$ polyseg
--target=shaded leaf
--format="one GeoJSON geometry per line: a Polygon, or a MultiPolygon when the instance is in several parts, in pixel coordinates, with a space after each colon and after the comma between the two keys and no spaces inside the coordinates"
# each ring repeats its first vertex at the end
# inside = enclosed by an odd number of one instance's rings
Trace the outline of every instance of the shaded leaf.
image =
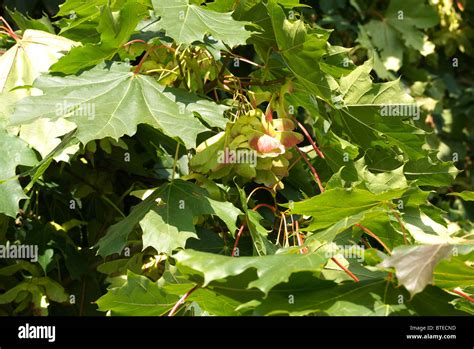
{"type": "Polygon", "coordinates": [[[400,283],[403,284],[412,296],[422,291],[429,284],[433,283],[433,273],[436,266],[441,260],[451,257],[453,246],[444,244],[438,245],[404,246],[399,246],[394,249],[392,255],[387,258],[377,266],[384,268],[388,268],[392,267],[396,269],[396,275],[400,283]]]}

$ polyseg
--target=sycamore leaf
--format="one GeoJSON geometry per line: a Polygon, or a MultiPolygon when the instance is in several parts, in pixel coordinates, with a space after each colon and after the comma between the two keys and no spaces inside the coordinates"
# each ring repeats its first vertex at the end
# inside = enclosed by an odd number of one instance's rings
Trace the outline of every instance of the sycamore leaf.
{"type": "Polygon", "coordinates": [[[404,172],[407,177],[407,179],[416,181],[416,185],[443,186],[449,186],[460,172],[453,164],[452,162],[441,162],[438,160],[433,161],[428,155],[426,158],[422,158],[412,161],[407,162],[404,167],[404,172]]]}
{"type": "Polygon", "coordinates": [[[396,300],[398,295],[392,287],[386,289],[387,283],[384,279],[367,280],[356,283],[348,283],[340,285],[330,281],[295,277],[287,284],[283,284],[274,288],[266,299],[259,301],[253,311],[253,315],[278,315],[289,314],[295,316],[299,316],[313,314],[335,316],[385,316],[406,310],[406,305],[400,305],[396,300]],[[294,303],[288,302],[288,294],[294,295],[294,303]],[[381,295],[386,295],[383,299],[381,295]]]}
{"type": "Polygon", "coordinates": [[[398,80],[386,83],[379,83],[373,84],[370,75],[373,61],[369,60],[348,75],[340,79],[340,87],[344,104],[347,108],[338,109],[339,124],[343,131],[356,143],[366,149],[380,147],[391,149],[397,155],[392,148],[396,146],[404,152],[409,159],[415,160],[426,157],[426,152],[423,148],[426,132],[402,120],[417,115],[402,115],[414,113],[418,110],[411,97],[404,91],[398,80]]]}
{"type": "Polygon", "coordinates": [[[406,189],[401,189],[393,190],[378,194],[374,194],[366,190],[357,188],[351,189],[336,188],[325,191],[321,194],[303,201],[293,203],[290,208],[291,213],[312,216],[313,220],[307,230],[314,230],[326,228],[346,218],[371,209],[383,203],[400,197],[406,189]]]}
{"type": "Polygon", "coordinates": [[[67,0],[59,6],[59,11],[56,16],[61,17],[65,17],[59,22],[62,24],[60,34],[63,34],[81,25],[89,23],[94,27],[94,21],[100,16],[100,12],[98,9],[107,4],[109,0],[67,0]]]}
{"type": "Polygon", "coordinates": [[[134,207],[128,216],[109,228],[105,236],[101,238],[95,247],[98,247],[97,254],[103,257],[116,253],[121,253],[126,245],[129,234],[133,231],[136,226],[151,209],[157,205],[156,201],[164,190],[166,187],[162,187],[157,189],[149,195],[139,204],[134,207]]]}
{"type": "MultiPolygon", "coordinates": [[[[377,76],[383,79],[391,80],[395,79],[394,74],[388,70],[385,66],[380,53],[374,45],[367,31],[367,27],[359,24],[358,27],[359,34],[357,40],[361,45],[367,49],[367,54],[369,59],[373,59],[374,63],[374,71],[376,72],[377,76]]],[[[397,52],[391,54],[399,55],[399,53],[397,52]]],[[[388,50],[393,46],[385,48],[388,50]]]]}
{"type": "Polygon", "coordinates": [[[171,254],[176,248],[185,248],[186,240],[191,237],[198,238],[193,222],[193,218],[207,214],[215,215],[222,219],[227,226],[229,231],[233,232],[237,229],[236,224],[237,217],[243,213],[229,202],[221,202],[209,198],[207,192],[203,189],[192,183],[180,180],[176,180],[166,185],[161,197],[160,203],[146,214],[140,222],[140,225],[143,231],[143,248],[150,246],[154,248],[160,253],[164,253],[171,254]]]}
{"type": "Polygon", "coordinates": [[[0,156],[0,213],[3,213],[11,217],[16,217],[18,210],[18,204],[21,199],[25,199],[27,198],[21,186],[15,176],[16,167],[20,165],[30,166],[34,166],[37,162],[35,154],[32,150],[28,148],[25,142],[14,136],[10,135],[3,131],[0,131],[0,148],[2,151],[2,156],[0,156]]]}
{"type": "Polygon", "coordinates": [[[54,63],[76,44],[74,41],[42,31],[29,29],[25,31],[21,40],[4,54],[0,58],[0,123],[2,123],[2,119],[7,120],[10,114],[14,103],[27,96],[38,93],[39,92],[29,88],[18,88],[23,86],[30,87],[39,75],[48,71],[49,67],[54,63]]]}
{"type": "Polygon", "coordinates": [[[325,73],[319,63],[323,56],[329,55],[328,46],[328,40],[330,31],[319,28],[310,28],[301,20],[291,21],[287,19],[282,7],[274,1],[269,1],[266,5],[278,48],[285,63],[292,73],[309,93],[322,97],[329,101],[331,94],[331,90],[337,89],[337,83],[330,75],[325,73]]]}
{"type": "Polygon", "coordinates": [[[0,295],[0,304],[7,304],[13,302],[17,299],[19,294],[27,292],[32,294],[33,297],[38,296],[45,295],[49,299],[53,301],[62,303],[68,301],[68,296],[64,289],[60,284],[53,280],[48,277],[35,277],[26,279],[12,288],[0,295]]]}
{"type": "Polygon", "coordinates": [[[410,234],[411,234],[417,243],[430,245],[447,244],[455,244],[463,242],[463,238],[455,236],[456,230],[454,230],[455,226],[447,227],[441,223],[444,221],[438,222],[426,214],[422,209],[408,207],[404,209],[403,218],[405,222],[405,227],[410,234]]]}
{"type": "MultiPolygon", "coordinates": [[[[196,288],[187,298],[187,302],[197,304],[200,309],[211,315],[222,316],[235,316],[241,314],[236,309],[241,303],[240,299],[235,299],[230,297],[225,294],[225,288],[226,284],[221,284],[214,288],[208,287],[204,288],[200,287],[196,288]],[[224,293],[218,292],[224,290],[224,293]]],[[[166,293],[173,294],[179,297],[181,297],[197,285],[180,274],[177,268],[167,263],[165,266],[165,271],[157,283],[166,293]]]]}
{"type": "Polygon", "coordinates": [[[84,145],[92,140],[110,137],[116,140],[124,135],[134,135],[138,124],[145,123],[161,130],[170,137],[180,138],[188,149],[195,147],[197,134],[207,130],[192,113],[195,109],[199,111],[202,106],[196,103],[184,104],[174,95],[173,90],[158,84],[153,78],[142,75],[136,75],[130,71],[130,66],[123,64],[114,64],[111,68],[97,67],[78,76],[59,77],[55,76],[43,76],[36,80],[35,86],[43,91],[44,95],[24,99],[17,104],[12,120],[13,124],[23,124],[39,118],[49,118],[53,120],[63,117],[77,125],[77,137],[84,145]],[[180,127],[176,128],[177,123],[180,127]]]}
{"type": "Polygon", "coordinates": [[[138,275],[128,270],[127,281],[120,287],[113,288],[95,302],[99,305],[98,311],[111,311],[112,315],[121,316],[158,316],[163,315],[170,311],[179,298],[178,295],[166,293],[153,282],[144,276],[138,275]]]}
{"type": "Polygon", "coordinates": [[[393,251],[392,255],[387,258],[377,266],[384,268],[388,268],[392,267],[396,269],[396,275],[400,283],[403,284],[412,296],[422,291],[429,284],[433,283],[433,273],[436,266],[442,259],[448,258],[452,255],[453,245],[441,244],[437,245],[401,246],[396,247],[393,251]]]}
{"type": "Polygon", "coordinates": [[[160,253],[171,254],[173,250],[184,247],[188,238],[198,238],[192,218],[207,214],[215,215],[222,219],[231,232],[235,231],[237,217],[243,213],[229,202],[222,202],[211,199],[205,190],[192,183],[180,180],[176,180],[156,190],[141,203],[135,207],[130,215],[110,228],[105,236],[98,242],[99,254],[103,256],[121,252],[125,246],[127,237],[139,222],[143,232],[143,248],[150,246],[156,249],[160,253]]]}
{"type": "Polygon", "coordinates": [[[451,193],[448,193],[447,195],[460,197],[462,200],[467,201],[474,201],[474,192],[470,191],[464,191],[460,193],[455,192],[451,193]]]}
{"type": "Polygon", "coordinates": [[[146,11],[146,7],[135,0],[129,0],[121,7],[120,11],[112,12],[111,6],[102,6],[99,23],[97,29],[99,31],[101,40],[98,44],[87,43],[84,45],[73,48],[70,53],[62,58],[50,68],[52,72],[61,72],[67,74],[74,74],[82,69],[96,65],[107,59],[111,59],[115,54],[128,40],[146,11]]]}
{"type": "Polygon", "coordinates": [[[166,34],[174,39],[177,44],[191,44],[196,41],[203,42],[206,36],[210,35],[212,39],[220,41],[232,48],[232,47],[245,44],[251,33],[245,29],[245,26],[251,23],[237,21],[233,19],[231,13],[224,13],[216,12],[194,4],[190,4],[188,0],[153,0],[152,2],[157,16],[161,17],[159,24],[166,30],[166,34]]]}
{"type": "Polygon", "coordinates": [[[318,275],[326,263],[327,259],[322,251],[302,255],[300,254],[279,254],[255,257],[231,257],[190,250],[190,248],[177,253],[173,256],[181,273],[188,275],[196,275],[204,278],[203,287],[211,283],[211,282],[225,279],[231,276],[235,276],[241,274],[249,268],[255,269],[258,277],[248,284],[248,289],[257,288],[266,294],[276,285],[283,282],[287,282],[292,274],[306,271],[318,275]]]}
{"type": "MultiPolygon", "coordinates": [[[[341,219],[334,224],[327,228],[323,230],[317,232],[307,238],[306,243],[310,244],[314,241],[319,243],[324,241],[329,242],[333,241],[338,235],[357,224],[365,221],[372,222],[382,221],[382,220],[387,218],[387,211],[380,207],[375,207],[355,214],[349,215],[341,219]]],[[[376,230],[378,235],[385,242],[381,234],[385,235],[386,231],[378,232],[380,231],[376,230]]],[[[312,230],[311,224],[309,227],[300,229],[304,231],[308,230],[312,230]]]]}
{"type": "MultiPolygon", "coordinates": [[[[29,87],[40,74],[48,71],[49,67],[73,47],[76,43],[70,40],[38,30],[26,30],[22,39],[0,58],[0,124],[4,122],[8,123],[15,103],[25,97],[33,95],[39,95],[41,91],[29,87]],[[20,88],[25,85],[29,88],[20,88]]],[[[28,125],[21,125],[19,131],[19,137],[24,140],[39,152],[44,159],[61,141],[59,137],[76,128],[74,124],[63,119],[59,119],[55,121],[38,120],[28,125]]],[[[59,155],[57,159],[67,160],[67,154],[75,151],[75,148],[69,148],[59,155]]]]}
{"type": "Polygon", "coordinates": [[[403,172],[403,167],[400,167],[392,171],[387,171],[380,173],[372,173],[365,163],[365,159],[362,158],[341,168],[338,173],[334,174],[329,181],[326,187],[326,189],[341,187],[353,187],[362,185],[370,191],[375,194],[397,189],[406,189],[409,187],[403,172]]]}
{"type": "Polygon", "coordinates": [[[411,300],[400,304],[399,300],[401,295],[405,298],[410,297],[405,290],[401,290],[381,278],[362,280],[356,283],[352,282],[339,284],[325,280],[316,279],[305,274],[298,274],[291,277],[290,282],[273,287],[266,298],[243,304],[237,310],[252,310],[251,315],[259,316],[266,315],[286,315],[299,316],[312,314],[320,316],[378,316],[401,315],[463,315],[463,313],[455,310],[449,303],[455,298],[435,287],[429,287],[423,292],[418,294],[411,300]],[[289,295],[292,295],[293,302],[289,302],[289,295]]]}
{"type": "Polygon", "coordinates": [[[452,256],[451,260],[442,260],[436,267],[434,273],[434,280],[433,284],[441,288],[446,288],[450,289],[460,287],[465,287],[474,286],[474,266],[468,264],[460,258],[452,256]]]}
{"type": "Polygon", "coordinates": [[[247,227],[249,230],[252,240],[254,248],[258,255],[270,255],[276,252],[277,248],[274,244],[270,242],[267,236],[269,232],[261,225],[262,217],[258,212],[248,209],[247,201],[247,197],[244,190],[242,188],[238,188],[241,203],[245,213],[246,217],[247,227]]]}
{"type": "Polygon", "coordinates": [[[6,11],[9,15],[15,22],[22,31],[25,31],[29,29],[41,30],[53,34],[55,33],[55,31],[48,16],[44,15],[38,19],[34,19],[27,15],[22,14],[22,12],[18,11],[13,11],[7,8],[6,7],[6,11]]]}
{"type": "MultiPolygon", "coordinates": [[[[196,285],[185,279],[178,281],[174,275],[171,276],[173,282],[169,282],[165,280],[161,279],[157,282],[153,282],[145,276],[135,274],[128,270],[127,277],[127,281],[119,287],[111,289],[96,302],[99,306],[99,311],[110,311],[112,316],[159,316],[164,315],[169,312],[179,299],[183,295],[196,285]]],[[[240,304],[240,302],[225,296],[216,293],[209,289],[197,288],[187,299],[188,302],[196,302],[202,310],[207,311],[210,315],[225,316],[234,316],[240,314],[235,310],[240,304]]]]}
{"type": "MultiPolygon", "coordinates": [[[[380,50],[380,57],[386,69],[389,70],[397,71],[402,67],[403,59],[404,45],[412,48],[426,56],[434,52],[435,47],[433,43],[429,42],[427,36],[418,29],[426,29],[435,26],[439,21],[437,13],[433,7],[420,2],[410,3],[403,0],[391,0],[388,8],[383,16],[383,20],[372,20],[362,27],[363,32],[359,39],[368,48],[373,45],[380,50]],[[368,38],[367,33],[372,38],[368,38]]],[[[378,68],[377,73],[381,72],[383,76],[388,76],[382,69],[378,68]]]]}

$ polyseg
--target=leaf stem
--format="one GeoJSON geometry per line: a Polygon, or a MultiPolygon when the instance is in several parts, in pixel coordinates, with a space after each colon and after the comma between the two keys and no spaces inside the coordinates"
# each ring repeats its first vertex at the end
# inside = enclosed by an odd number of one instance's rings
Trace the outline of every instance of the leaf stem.
{"type": "Polygon", "coordinates": [[[395,217],[399,224],[402,230],[403,234],[404,244],[407,245],[408,243],[407,236],[407,232],[405,227],[401,220],[401,218],[397,211],[390,205],[389,206],[390,208],[395,217]]]}
{"type": "Polygon", "coordinates": [[[295,147],[295,148],[311,169],[313,176],[321,192],[324,192],[325,190],[322,184],[319,176],[317,172],[308,159],[305,153],[301,151],[298,147],[295,147]]]}
{"type": "Polygon", "coordinates": [[[455,289],[451,291],[468,300],[469,300],[469,301],[474,303],[474,299],[461,291],[455,289]]]}
{"type": "Polygon", "coordinates": [[[175,177],[177,164],[179,153],[180,143],[177,143],[175,154],[173,166],[173,170],[172,174],[171,181],[173,181],[175,177]]]}
{"type": "Polygon", "coordinates": [[[392,254],[392,252],[380,238],[374,233],[366,227],[360,224],[361,223],[357,223],[354,225],[358,227],[361,229],[366,233],[377,241],[389,254],[392,254]]]}
{"type": "Polygon", "coordinates": [[[233,249],[231,255],[231,257],[234,257],[237,250],[238,245],[239,241],[244,229],[245,225],[246,225],[244,221],[240,227],[238,232],[236,236],[236,238],[233,249]]]}
{"type": "Polygon", "coordinates": [[[184,304],[184,303],[191,294],[201,286],[199,285],[195,285],[195,286],[183,295],[174,306],[171,310],[168,315],[169,317],[174,316],[177,311],[182,304],[184,304]]]}
{"type": "MultiPolygon", "coordinates": [[[[234,257],[237,250],[238,245],[240,238],[242,235],[244,228],[246,225],[245,221],[240,227],[238,232],[236,236],[236,238],[233,249],[231,255],[231,257],[234,257]]],[[[272,210],[274,214],[276,211],[276,207],[274,207],[268,204],[264,203],[260,203],[253,208],[252,211],[255,211],[261,207],[266,207],[272,210]]]]}
{"type": "Polygon", "coordinates": [[[12,28],[5,19],[4,17],[0,16],[0,21],[3,22],[4,26],[0,26],[0,29],[4,29],[6,32],[6,34],[12,38],[17,42],[21,40],[21,37],[16,34],[12,28]]]}
{"type": "Polygon", "coordinates": [[[304,126],[304,125],[299,122],[293,115],[292,118],[297,124],[304,134],[318,155],[320,157],[324,159],[325,157],[317,145],[316,145],[311,136],[307,130],[304,126]]]}
{"type": "Polygon", "coordinates": [[[151,48],[147,49],[145,53],[139,63],[136,67],[134,71],[134,73],[135,75],[139,74],[141,68],[147,57],[148,57],[150,53],[150,49],[151,48]]]}
{"type": "Polygon", "coordinates": [[[360,282],[360,281],[357,276],[350,271],[339,262],[335,257],[331,257],[331,260],[335,263],[347,274],[356,282],[360,282]]]}

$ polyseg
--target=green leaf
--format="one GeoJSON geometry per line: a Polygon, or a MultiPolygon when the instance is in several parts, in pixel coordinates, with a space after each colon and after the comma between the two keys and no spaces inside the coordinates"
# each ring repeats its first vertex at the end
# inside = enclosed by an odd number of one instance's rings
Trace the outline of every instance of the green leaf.
{"type": "Polygon", "coordinates": [[[229,202],[222,202],[210,199],[206,191],[192,183],[180,180],[176,180],[156,190],[141,203],[136,206],[130,215],[110,228],[105,236],[96,244],[99,248],[98,253],[103,256],[121,252],[125,246],[127,237],[139,222],[143,232],[143,248],[150,246],[156,249],[160,253],[171,254],[173,250],[184,247],[188,238],[192,237],[197,238],[193,218],[208,214],[219,216],[233,233],[236,228],[235,221],[242,212],[236,208],[229,202]]]}
{"type": "Polygon", "coordinates": [[[467,201],[474,201],[474,192],[470,191],[464,191],[460,193],[453,192],[455,193],[448,193],[447,195],[460,197],[462,200],[467,201]]]}
{"type": "Polygon", "coordinates": [[[247,226],[249,230],[252,240],[254,248],[258,255],[270,255],[276,252],[277,248],[274,244],[269,241],[267,237],[269,232],[260,224],[263,218],[258,212],[248,209],[247,204],[247,197],[244,190],[242,188],[238,188],[239,193],[242,206],[244,210],[246,217],[247,226]]]}
{"type": "Polygon", "coordinates": [[[107,293],[96,301],[99,307],[98,311],[111,311],[112,315],[121,316],[160,316],[165,314],[170,311],[179,298],[177,295],[167,293],[156,285],[157,284],[149,280],[147,277],[135,274],[130,271],[127,274],[127,281],[120,287],[110,289],[107,293]]]}
{"type": "Polygon", "coordinates": [[[345,218],[371,209],[382,204],[386,201],[398,198],[402,195],[405,189],[392,190],[383,193],[375,194],[363,189],[347,189],[337,188],[328,190],[321,194],[306,200],[293,203],[290,208],[291,214],[298,214],[312,216],[313,220],[306,229],[311,230],[326,228],[336,223],[345,218]]]}
{"type": "MultiPolygon", "coordinates": [[[[367,49],[368,58],[374,60],[374,70],[378,76],[382,79],[388,79],[392,80],[395,79],[394,74],[387,70],[382,59],[381,55],[377,49],[369,36],[366,26],[360,25],[359,23],[358,27],[359,33],[357,40],[361,45],[367,49]]],[[[398,52],[395,52],[393,57],[398,57],[398,52]]],[[[386,47],[387,50],[394,46],[386,47]]]]}
{"type": "Polygon", "coordinates": [[[248,284],[248,289],[257,288],[266,294],[277,284],[288,281],[289,277],[295,273],[307,271],[317,275],[319,274],[326,263],[327,259],[322,251],[303,255],[299,254],[279,254],[255,257],[230,257],[201,252],[190,250],[183,250],[173,256],[181,273],[188,275],[196,275],[203,278],[203,288],[212,282],[225,279],[231,276],[235,276],[241,274],[250,268],[255,269],[258,276],[259,277],[248,284]]]}
{"type": "Polygon", "coordinates": [[[449,186],[460,172],[453,164],[452,162],[441,162],[438,160],[434,161],[430,157],[422,158],[406,163],[404,167],[404,172],[408,180],[416,181],[416,184],[420,186],[424,185],[435,186],[449,186]]]}
{"type": "Polygon", "coordinates": [[[65,74],[74,74],[85,68],[97,65],[105,60],[111,59],[116,53],[128,40],[146,11],[146,7],[134,0],[128,0],[118,12],[113,12],[109,6],[103,6],[101,10],[101,15],[97,29],[100,34],[101,40],[99,44],[94,44],[88,43],[83,46],[73,48],[70,52],[51,67],[51,72],[61,72],[65,74]]]}
{"type": "Polygon", "coordinates": [[[302,278],[295,278],[288,283],[275,287],[264,301],[258,301],[252,315],[280,315],[284,314],[297,315],[307,315],[311,314],[335,316],[384,316],[407,312],[405,304],[399,304],[397,298],[399,294],[392,285],[387,285],[387,281],[380,279],[362,281],[357,283],[347,283],[340,285],[327,281],[300,277],[302,278]],[[292,302],[288,301],[292,295],[292,302]]]}
{"type": "Polygon", "coordinates": [[[197,41],[203,42],[206,36],[210,36],[215,40],[221,41],[230,47],[245,44],[251,33],[245,29],[245,25],[249,25],[251,23],[237,21],[233,19],[231,13],[222,13],[209,10],[204,7],[189,3],[189,0],[178,1],[172,0],[153,0],[152,2],[157,16],[161,17],[159,24],[166,30],[166,34],[174,39],[177,44],[191,44],[197,41]]]}
{"type": "Polygon", "coordinates": [[[465,287],[474,286],[474,268],[472,265],[470,266],[464,261],[460,258],[454,256],[449,260],[443,260],[438,263],[434,271],[434,279],[433,284],[441,288],[448,288],[450,289],[460,287],[465,287]]]}
{"type": "Polygon", "coordinates": [[[318,63],[322,57],[328,54],[328,39],[330,31],[318,28],[308,28],[302,20],[291,21],[287,19],[282,7],[274,1],[269,1],[266,5],[271,22],[279,52],[288,68],[309,93],[330,101],[331,91],[337,89],[337,83],[331,76],[323,71],[318,63]]]}
{"type": "Polygon", "coordinates": [[[57,61],[65,52],[70,50],[76,43],[70,40],[42,31],[29,29],[24,32],[23,38],[0,57],[0,125],[9,119],[14,103],[27,96],[38,93],[38,91],[30,88],[36,78],[42,73],[47,72],[51,65],[57,61]],[[27,88],[18,88],[26,85],[27,88]]]}
{"type": "Polygon", "coordinates": [[[46,295],[48,299],[57,302],[67,302],[68,296],[63,287],[58,283],[51,279],[47,277],[34,277],[36,278],[27,279],[7,291],[0,296],[0,304],[5,304],[13,302],[18,297],[20,293],[26,291],[30,293],[34,296],[42,295],[46,295]]]}
{"type": "Polygon", "coordinates": [[[390,115],[392,108],[396,108],[396,112],[400,110],[401,106],[406,106],[406,114],[414,113],[418,110],[411,97],[403,91],[401,84],[398,80],[386,83],[373,84],[370,75],[373,61],[369,60],[357,68],[350,74],[340,79],[340,86],[344,103],[347,108],[339,108],[337,115],[337,122],[342,130],[357,144],[366,149],[380,147],[393,151],[393,157],[398,155],[393,148],[395,146],[402,150],[409,159],[415,160],[426,157],[426,151],[422,149],[425,142],[425,131],[403,121],[409,117],[416,117],[416,115],[390,115]]]}
{"type": "MultiPolygon", "coordinates": [[[[386,210],[379,207],[376,207],[351,215],[342,218],[334,224],[327,228],[321,231],[315,233],[307,238],[306,242],[310,245],[313,241],[322,242],[330,242],[334,240],[336,236],[342,233],[356,224],[362,222],[366,220],[370,222],[382,220],[382,219],[387,217],[387,213],[386,210]]],[[[310,231],[313,229],[311,224],[309,227],[303,228],[300,230],[306,231],[306,230],[310,231]]]]}
{"type": "Polygon", "coordinates": [[[35,86],[43,91],[44,95],[26,98],[17,104],[12,120],[13,124],[22,124],[40,118],[49,118],[53,120],[63,117],[77,125],[77,137],[84,145],[92,140],[110,137],[116,140],[122,136],[135,134],[138,124],[145,123],[163,131],[167,136],[181,138],[188,149],[195,147],[197,135],[207,129],[192,114],[195,104],[183,105],[168,88],[158,84],[150,77],[142,75],[136,75],[129,71],[129,66],[121,64],[114,64],[110,69],[99,67],[77,76],[56,77],[52,76],[43,76],[36,80],[35,86]],[[180,129],[176,128],[176,124],[180,124],[180,129]]]}
{"type": "Polygon", "coordinates": [[[181,297],[192,289],[195,289],[186,300],[189,303],[197,303],[200,309],[211,315],[222,316],[235,316],[241,313],[235,310],[241,303],[241,302],[226,295],[225,289],[225,285],[221,284],[214,288],[205,288],[199,287],[195,288],[196,284],[192,282],[179,273],[176,267],[167,264],[164,271],[162,278],[158,281],[158,285],[166,292],[181,297]],[[219,291],[224,291],[223,293],[219,293],[219,291]]]}
{"type": "Polygon", "coordinates": [[[396,269],[396,275],[400,283],[403,284],[412,296],[422,291],[429,284],[433,283],[433,273],[436,266],[442,259],[448,258],[452,255],[453,245],[441,244],[439,245],[401,246],[395,248],[392,255],[387,258],[377,266],[384,268],[388,268],[392,267],[396,269]]]}
{"type": "Polygon", "coordinates": [[[128,216],[112,226],[108,229],[106,235],[100,239],[96,246],[98,249],[97,254],[103,257],[116,253],[121,253],[126,245],[129,234],[133,231],[135,227],[152,208],[156,206],[156,201],[160,196],[166,187],[158,188],[139,204],[134,207],[128,216]]]}
{"type": "Polygon", "coordinates": [[[405,226],[408,231],[418,243],[423,244],[435,245],[440,244],[455,244],[462,243],[464,239],[460,236],[456,236],[455,231],[447,228],[444,219],[439,215],[444,212],[438,209],[431,218],[425,211],[420,208],[407,207],[403,211],[403,219],[405,222],[405,226]]]}
{"type": "Polygon", "coordinates": [[[34,19],[28,16],[23,15],[20,11],[12,11],[7,8],[7,12],[9,15],[15,22],[22,31],[26,31],[28,29],[32,29],[39,30],[53,34],[55,34],[55,31],[52,25],[50,20],[47,16],[43,15],[40,19],[34,19]]]}
{"type": "Polygon", "coordinates": [[[160,197],[158,205],[148,212],[140,222],[140,225],[143,231],[143,248],[150,246],[154,248],[160,253],[164,253],[171,254],[176,248],[184,248],[187,240],[189,237],[198,238],[193,222],[193,218],[208,214],[215,215],[223,220],[231,232],[235,232],[237,217],[243,213],[229,202],[222,202],[210,199],[206,191],[192,183],[180,180],[176,180],[165,186],[163,193],[160,197]]]}
{"type": "Polygon", "coordinates": [[[382,193],[391,190],[404,189],[408,189],[408,184],[403,172],[403,168],[402,166],[392,171],[387,171],[379,173],[375,173],[371,172],[365,163],[365,159],[362,158],[354,162],[347,164],[336,173],[329,181],[326,189],[341,187],[349,187],[362,186],[366,188],[371,192],[375,194],[382,193]]]}
{"type": "MultiPolygon", "coordinates": [[[[26,30],[22,39],[0,58],[0,124],[8,123],[15,103],[25,97],[39,94],[39,90],[30,88],[34,81],[40,74],[48,71],[49,67],[59,59],[67,51],[77,44],[70,40],[38,30],[26,30]]],[[[62,119],[53,122],[46,120],[38,120],[28,125],[20,125],[19,136],[40,153],[44,159],[62,141],[58,138],[75,128],[75,125],[62,119]]],[[[58,156],[57,159],[67,160],[67,154],[73,152],[73,148],[64,151],[63,155],[58,156]]]]}
{"type": "MultiPolygon", "coordinates": [[[[433,7],[420,2],[411,4],[401,0],[391,0],[388,8],[384,15],[383,21],[377,20],[372,20],[362,27],[364,33],[359,37],[359,41],[365,45],[369,50],[372,45],[381,51],[380,56],[385,68],[389,70],[398,71],[401,67],[403,62],[404,42],[406,46],[411,47],[425,56],[434,52],[434,44],[428,41],[427,36],[417,29],[426,29],[435,26],[439,21],[437,12],[433,7]],[[371,41],[368,46],[369,41],[367,34],[371,36],[371,41]]],[[[376,70],[381,72],[385,76],[387,75],[380,69],[376,70]]]]}
{"type": "Polygon", "coordinates": [[[21,165],[28,166],[34,166],[37,162],[35,154],[30,148],[28,148],[25,142],[14,136],[10,135],[3,131],[0,131],[0,149],[2,149],[2,155],[0,158],[0,213],[4,213],[8,216],[15,218],[19,209],[18,205],[20,200],[27,198],[18,180],[15,176],[17,166],[21,165]]]}

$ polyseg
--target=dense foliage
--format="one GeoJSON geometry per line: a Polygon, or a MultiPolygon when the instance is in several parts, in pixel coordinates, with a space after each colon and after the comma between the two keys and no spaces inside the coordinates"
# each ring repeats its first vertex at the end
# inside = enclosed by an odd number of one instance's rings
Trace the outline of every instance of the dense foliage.
{"type": "Polygon", "coordinates": [[[23,2],[7,0],[0,31],[0,243],[0,315],[469,315],[474,313],[474,205],[473,141],[474,135],[473,40],[474,2],[469,0],[318,0],[213,0],[80,0],[23,2]],[[19,258],[9,252],[38,246],[38,258],[19,258]]]}

